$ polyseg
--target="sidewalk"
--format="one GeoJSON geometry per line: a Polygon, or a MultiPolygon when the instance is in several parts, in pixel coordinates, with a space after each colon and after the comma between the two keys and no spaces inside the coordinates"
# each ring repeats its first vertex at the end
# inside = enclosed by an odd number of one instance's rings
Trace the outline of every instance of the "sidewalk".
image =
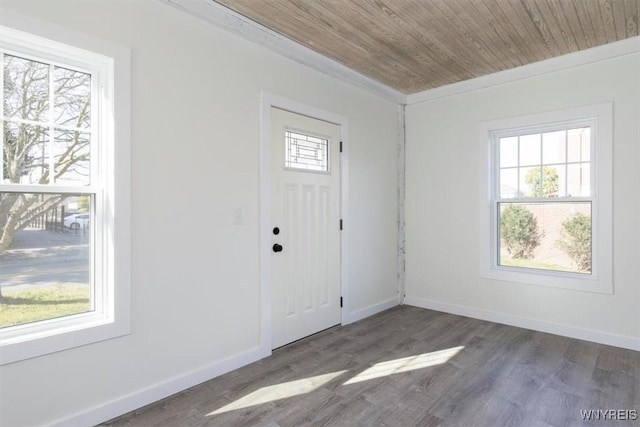
{"type": "Polygon", "coordinates": [[[81,285],[86,286],[90,281],[90,250],[89,246],[90,236],[82,233],[71,231],[63,233],[39,229],[26,229],[16,234],[10,248],[0,255],[0,283],[3,293],[7,291],[15,292],[35,286],[39,287],[64,284],[69,285],[81,285]]]}
{"type": "Polygon", "coordinates": [[[75,253],[74,249],[78,250],[83,247],[87,247],[90,240],[89,234],[84,235],[81,229],[77,232],[70,230],[64,233],[60,233],[46,230],[28,228],[15,234],[12,244],[4,253],[0,253],[0,270],[11,263],[23,263],[29,259],[36,258],[42,258],[54,255],[59,255],[65,252],[75,253]]]}
{"type": "Polygon", "coordinates": [[[13,241],[8,251],[16,250],[40,248],[49,248],[59,246],[71,246],[83,244],[87,244],[90,237],[88,233],[84,235],[82,229],[77,232],[71,230],[67,230],[63,233],[59,233],[41,229],[28,228],[15,234],[13,241]]]}

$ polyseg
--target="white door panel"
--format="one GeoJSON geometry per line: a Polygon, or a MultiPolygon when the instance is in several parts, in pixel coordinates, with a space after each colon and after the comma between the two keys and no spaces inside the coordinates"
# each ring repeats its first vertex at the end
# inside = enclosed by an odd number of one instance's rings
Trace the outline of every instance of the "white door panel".
{"type": "Polygon", "coordinates": [[[340,232],[339,228],[340,196],[340,158],[339,147],[340,127],[336,125],[274,108],[271,109],[271,145],[272,209],[271,216],[274,228],[278,226],[279,234],[272,234],[273,244],[282,245],[282,252],[272,252],[272,300],[273,349],[340,323],[340,232]],[[325,156],[328,161],[328,171],[296,169],[296,165],[285,167],[287,144],[284,137],[287,131],[299,138],[300,144],[289,147],[289,160],[298,158],[298,167],[322,168],[325,156]],[[314,148],[325,146],[317,143],[316,137],[327,142],[327,152],[314,148]],[[309,146],[303,136],[311,136],[309,146]]]}

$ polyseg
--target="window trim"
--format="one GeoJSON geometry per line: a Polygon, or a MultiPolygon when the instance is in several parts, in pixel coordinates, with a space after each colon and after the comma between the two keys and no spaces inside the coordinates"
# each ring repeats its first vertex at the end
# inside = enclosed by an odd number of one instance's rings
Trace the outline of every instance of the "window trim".
{"type": "MultiPolygon", "coordinates": [[[[479,231],[480,278],[608,294],[613,293],[612,240],[612,163],[613,105],[609,103],[489,121],[481,124],[480,135],[480,187],[481,202],[479,231]],[[497,257],[498,234],[497,201],[507,202],[511,199],[499,199],[495,193],[498,170],[497,164],[497,154],[494,146],[496,137],[512,133],[524,134],[528,131],[537,132],[555,128],[568,126],[575,124],[591,123],[592,129],[591,165],[592,183],[592,192],[589,198],[580,197],[564,198],[567,202],[589,200],[592,204],[592,274],[588,275],[580,273],[560,272],[498,265],[497,257]]],[[[526,198],[532,203],[541,200],[536,198],[526,198]]]]}
{"type": "MultiPolygon", "coordinates": [[[[99,119],[95,122],[101,143],[97,166],[101,172],[101,185],[96,189],[94,180],[89,187],[0,184],[1,191],[40,192],[55,192],[62,189],[80,192],[87,191],[95,195],[96,202],[93,207],[96,221],[103,224],[102,238],[95,241],[95,250],[102,262],[96,262],[95,277],[104,283],[95,290],[104,301],[102,311],[90,312],[11,327],[0,333],[0,365],[7,364],[128,334],[131,328],[130,295],[130,49],[118,46],[41,21],[17,16],[3,11],[0,31],[2,47],[19,56],[30,56],[83,69],[88,69],[98,78],[99,92],[99,119]]],[[[92,170],[92,180],[96,176],[92,170]]]]}

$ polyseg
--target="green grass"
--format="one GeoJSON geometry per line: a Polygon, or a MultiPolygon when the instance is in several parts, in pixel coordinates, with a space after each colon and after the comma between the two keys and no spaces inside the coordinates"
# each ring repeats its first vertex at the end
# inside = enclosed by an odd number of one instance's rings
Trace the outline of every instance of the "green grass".
{"type": "Polygon", "coordinates": [[[570,268],[560,266],[553,264],[546,263],[534,260],[520,259],[514,259],[502,256],[500,260],[500,265],[505,266],[509,266],[526,268],[541,269],[547,270],[558,271],[573,272],[570,268]]]}
{"type": "Polygon", "coordinates": [[[0,327],[5,327],[81,313],[91,310],[89,286],[58,285],[53,287],[37,288],[6,294],[0,302],[0,327]]]}

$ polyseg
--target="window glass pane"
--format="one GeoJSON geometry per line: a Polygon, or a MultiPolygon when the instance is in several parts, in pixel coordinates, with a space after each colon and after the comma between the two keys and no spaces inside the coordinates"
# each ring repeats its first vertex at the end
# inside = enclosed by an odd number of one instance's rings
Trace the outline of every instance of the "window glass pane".
{"type": "Polygon", "coordinates": [[[592,251],[591,246],[592,235],[591,212],[591,203],[587,202],[581,203],[558,202],[554,203],[499,203],[499,228],[498,265],[545,270],[591,274],[592,251]]]}
{"type": "Polygon", "coordinates": [[[507,169],[500,169],[500,183],[499,192],[500,198],[507,198],[522,197],[518,191],[518,168],[509,168],[507,169]]]}
{"type": "Polygon", "coordinates": [[[74,184],[81,185],[90,185],[90,134],[85,132],[62,130],[56,130],[54,141],[55,182],[68,185],[74,184]]]}
{"type": "Polygon", "coordinates": [[[567,192],[569,196],[578,197],[590,197],[590,163],[580,163],[578,164],[572,164],[568,165],[568,175],[567,192]]]}
{"type": "Polygon", "coordinates": [[[522,193],[522,197],[558,197],[561,191],[560,184],[560,175],[564,175],[565,166],[553,165],[555,166],[548,166],[524,168],[520,168],[520,190],[522,193]]]}
{"type": "Polygon", "coordinates": [[[508,138],[500,138],[500,143],[499,147],[500,151],[500,168],[509,167],[513,167],[518,165],[518,137],[510,137],[508,138]]]}
{"type": "Polygon", "coordinates": [[[535,190],[538,197],[558,197],[559,183],[559,171],[562,171],[562,174],[564,174],[564,166],[542,166],[542,182],[535,182],[535,190]]]}
{"type": "Polygon", "coordinates": [[[93,310],[90,252],[91,238],[90,228],[91,196],[83,195],[16,193],[0,193],[0,223],[5,227],[0,246],[0,290],[3,297],[1,305],[0,328],[87,312],[93,310]],[[11,213],[17,221],[8,219],[11,213]]]}
{"type": "Polygon", "coordinates": [[[3,143],[3,183],[26,184],[47,184],[49,180],[49,162],[50,156],[48,131],[46,127],[21,123],[4,122],[3,143]]]}
{"type": "Polygon", "coordinates": [[[581,142],[582,148],[580,154],[580,158],[584,161],[591,161],[591,128],[585,128],[581,135],[581,142]]]}
{"type": "Polygon", "coordinates": [[[550,132],[545,133],[542,135],[543,143],[543,164],[550,164],[565,163],[566,159],[566,140],[565,142],[566,132],[564,131],[550,132]]]}
{"type": "Polygon", "coordinates": [[[5,117],[47,122],[49,118],[49,65],[5,54],[3,59],[4,75],[3,105],[5,117]]]}
{"type": "Polygon", "coordinates": [[[520,146],[519,158],[520,162],[520,166],[526,166],[541,165],[541,134],[535,134],[533,135],[524,135],[519,138],[520,146]]]}
{"type": "Polygon", "coordinates": [[[285,131],[285,167],[288,168],[315,171],[329,172],[329,163],[328,159],[329,151],[329,140],[290,131],[285,131]]]}
{"type": "Polygon", "coordinates": [[[500,170],[499,197],[504,198],[525,197],[543,197],[547,198],[568,197],[591,197],[590,162],[591,131],[590,126],[572,129],[525,135],[518,137],[501,138],[499,146],[500,170]],[[503,165],[519,165],[517,177],[515,173],[503,165]],[[516,138],[518,143],[518,150],[514,149],[516,138]],[[516,178],[518,185],[513,185],[516,178]]]}
{"type": "Polygon", "coordinates": [[[536,167],[520,168],[519,173],[519,190],[521,194],[521,197],[542,197],[538,194],[539,190],[539,184],[541,180],[541,166],[536,167]]]}
{"type": "Polygon", "coordinates": [[[90,107],[91,97],[91,75],[89,74],[58,67],[54,67],[54,118],[56,125],[87,129],[90,127],[90,121],[91,111],[90,107]]]}
{"type": "Polygon", "coordinates": [[[552,167],[555,171],[557,175],[551,173],[546,168],[544,171],[547,182],[546,184],[548,189],[553,188],[553,181],[555,178],[557,176],[557,191],[554,193],[548,194],[547,197],[567,197],[567,169],[566,165],[556,165],[552,167]]]}
{"type": "Polygon", "coordinates": [[[590,161],[590,150],[591,130],[589,126],[584,128],[572,129],[568,131],[568,162],[585,162],[590,161]]]}

